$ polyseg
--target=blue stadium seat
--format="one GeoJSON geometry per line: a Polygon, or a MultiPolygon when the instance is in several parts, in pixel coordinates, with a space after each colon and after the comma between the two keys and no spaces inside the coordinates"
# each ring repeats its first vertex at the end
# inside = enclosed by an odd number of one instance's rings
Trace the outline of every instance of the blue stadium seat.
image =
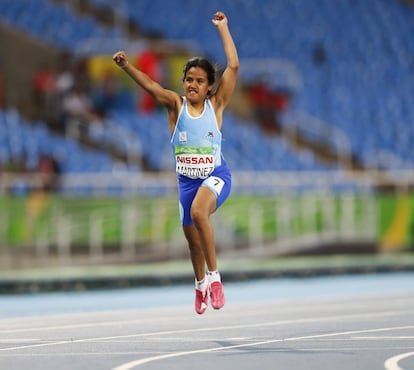
{"type": "MultiPolygon", "coordinates": [[[[197,46],[197,50],[222,64],[224,59],[218,35],[207,20],[218,8],[228,13],[231,29],[237,45],[241,64],[250,58],[279,59],[288,60],[299,70],[303,80],[303,87],[294,92],[293,107],[342,130],[348,134],[352,149],[358,159],[367,165],[373,165],[372,156],[384,152],[383,158],[388,158],[385,165],[401,165],[414,169],[414,155],[411,148],[414,137],[414,107],[411,100],[414,95],[414,40],[413,36],[414,9],[402,5],[399,1],[377,0],[338,2],[330,0],[262,0],[259,7],[254,0],[192,2],[187,0],[168,2],[161,0],[121,0],[115,8],[112,0],[91,0],[92,5],[110,7],[137,22],[144,31],[159,33],[169,40],[186,40],[197,46]],[[326,53],[326,62],[318,65],[313,58],[314,49],[317,44],[323,45],[326,53]]],[[[8,23],[24,29],[38,37],[73,51],[88,37],[119,38],[120,29],[103,30],[92,18],[79,18],[70,9],[47,0],[1,0],[0,5],[0,17],[8,23]],[[38,17],[32,17],[33,11],[39,8],[38,17]]],[[[226,157],[235,169],[283,170],[288,169],[331,169],[308,154],[295,153],[275,140],[268,140],[250,126],[229,115],[223,127],[223,133],[228,151],[226,157]],[[254,153],[272,158],[271,163],[257,163],[246,154],[246,146],[252,146],[254,153]]],[[[168,146],[168,135],[164,113],[151,116],[135,115],[133,101],[129,101],[123,106],[119,106],[110,118],[134,131],[141,140],[143,153],[158,170],[167,164],[167,152],[153,150],[160,145],[168,146]]],[[[21,150],[20,137],[17,133],[13,137],[15,151],[21,150]]],[[[243,78],[250,79],[254,74],[253,70],[243,70],[243,78]]],[[[14,125],[12,116],[7,118],[7,125],[14,125]]],[[[272,73],[273,84],[278,84],[276,76],[272,73]]]]}

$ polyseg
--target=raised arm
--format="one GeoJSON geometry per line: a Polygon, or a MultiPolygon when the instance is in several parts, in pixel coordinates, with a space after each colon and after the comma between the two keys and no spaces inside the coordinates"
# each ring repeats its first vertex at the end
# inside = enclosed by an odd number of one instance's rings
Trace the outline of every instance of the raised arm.
{"type": "Polygon", "coordinates": [[[230,101],[232,95],[235,88],[239,66],[239,61],[236,47],[228,27],[228,21],[226,15],[221,12],[217,12],[212,21],[218,30],[222,41],[227,61],[227,64],[219,82],[218,88],[215,94],[215,100],[216,114],[220,115],[219,120],[221,120],[221,114],[230,101]]]}
{"type": "Polygon", "coordinates": [[[123,69],[136,83],[154,97],[159,104],[167,108],[168,112],[168,119],[169,129],[171,133],[174,131],[175,126],[182,103],[182,98],[176,92],[163,88],[160,84],[153,80],[147,75],[129,63],[126,55],[124,51],[118,51],[113,55],[113,59],[117,65],[123,69]]]}
{"type": "Polygon", "coordinates": [[[180,98],[178,94],[173,91],[163,88],[160,84],[153,80],[146,74],[133,66],[133,65],[129,63],[126,55],[124,51],[118,51],[113,55],[113,59],[117,65],[123,69],[136,83],[154,97],[158,103],[170,109],[174,107],[177,103],[180,98]]]}

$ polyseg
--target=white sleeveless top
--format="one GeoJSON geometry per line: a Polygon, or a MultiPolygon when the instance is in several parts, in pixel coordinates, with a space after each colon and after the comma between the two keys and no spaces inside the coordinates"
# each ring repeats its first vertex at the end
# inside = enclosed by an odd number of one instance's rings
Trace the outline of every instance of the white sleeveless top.
{"type": "Polygon", "coordinates": [[[200,116],[194,117],[189,114],[186,100],[183,96],[184,101],[178,117],[177,123],[171,138],[171,142],[175,161],[176,171],[178,175],[182,175],[192,179],[199,178],[203,179],[208,177],[213,171],[215,167],[220,166],[222,161],[221,148],[222,135],[218,127],[217,120],[210,100],[206,99],[203,112],[200,116]]]}

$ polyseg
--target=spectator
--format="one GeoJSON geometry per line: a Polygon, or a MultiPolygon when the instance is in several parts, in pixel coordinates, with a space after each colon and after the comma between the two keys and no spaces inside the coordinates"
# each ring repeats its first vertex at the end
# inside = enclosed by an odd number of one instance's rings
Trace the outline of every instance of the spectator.
{"type": "Polygon", "coordinates": [[[40,190],[44,192],[57,191],[59,183],[60,167],[59,162],[54,158],[50,156],[46,155],[42,155],[39,159],[38,166],[38,173],[40,177],[41,182],[40,186],[40,190]]]}
{"type": "Polygon", "coordinates": [[[79,85],[75,85],[68,94],[65,95],[62,100],[62,112],[63,124],[66,130],[71,130],[75,129],[78,135],[79,131],[89,133],[90,127],[92,125],[102,125],[103,123],[101,118],[94,110],[93,104],[91,99],[83,87],[79,85]]]}
{"type": "Polygon", "coordinates": [[[249,96],[252,103],[255,117],[265,132],[270,133],[278,133],[280,129],[280,123],[279,125],[278,115],[288,107],[289,101],[289,94],[285,92],[269,88],[264,77],[248,86],[249,96]]]}
{"type": "Polygon", "coordinates": [[[68,61],[64,61],[59,68],[56,79],[56,85],[57,93],[59,97],[63,97],[64,95],[70,91],[74,84],[74,75],[70,65],[68,61]]]}
{"type": "Polygon", "coordinates": [[[37,70],[34,75],[32,84],[33,88],[33,100],[35,104],[36,115],[40,117],[50,117],[53,111],[53,107],[55,103],[56,89],[56,76],[55,72],[49,65],[43,64],[37,70]]]}
{"type": "MultiPolygon", "coordinates": [[[[153,80],[157,82],[162,84],[164,79],[161,56],[156,50],[154,46],[150,46],[150,47],[139,54],[136,59],[136,64],[139,69],[146,74],[153,80]]],[[[141,90],[140,100],[138,106],[139,111],[146,113],[151,113],[157,108],[157,104],[154,98],[147,92],[141,90]]]]}
{"type": "Polygon", "coordinates": [[[3,69],[2,61],[0,58],[0,109],[2,109],[4,105],[4,99],[3,84],[4,84],[3,69]]]}
{"type": "Polygon", "coordinates": [[[326,52],[324,46],[322,42],[319,42],[315,44],[313,51],[313,56],[312,54],[314,64],[318,66],[320,66],[324,65],[327,61],[327,57],[326,52]]]}
{"type": "Polygon", "coordinates": [[[96,111],[99,116],[104,118],[108,113],[119,105],[119,90],[118,81],[115,75],[112,70],[108,70],[105,74],[95,90],[93,97],[93,101],[94,107],[96,111]]]}

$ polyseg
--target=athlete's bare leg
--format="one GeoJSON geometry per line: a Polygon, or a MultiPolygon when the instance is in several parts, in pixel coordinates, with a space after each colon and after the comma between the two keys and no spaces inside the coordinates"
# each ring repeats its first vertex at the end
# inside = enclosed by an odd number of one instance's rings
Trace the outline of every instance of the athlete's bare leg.
{"type": "Polygon", "coordinates": [[[210,215],[216,210],[216,198],[213,192],[209,189],[205,187],[200,187],[193,201],[191,208],[191,217],[194,223],[194,225],[198,233],[199,242],[209,271],[217,271],[217,266],[215,244],[213,228],[210,221],[210,215]]]}
{"type": "Polygon", "coordinates": [[[183,226],[184,233],[189,245],[191,259],[196,279],[200,282],[205,276],[205,268],[206,264],[209,271],[217,271],[217,266],[214,233],[209,217],[213,213],[216,208],[216,198],[212,191],[205,187],[200,187],[193,201],[191,209],[191,216],[194,223],[188,226],[183,226]]]}
{"type": "Polygon", "coordinates": [[[202,281],[206,275],[205,266],[205,259],[198,232],[194,224],[187,226],[183,226],[184,234],[188,242],[190,252],[190,256],[193,267],[194,273],[197,281],[202,281]]]}

